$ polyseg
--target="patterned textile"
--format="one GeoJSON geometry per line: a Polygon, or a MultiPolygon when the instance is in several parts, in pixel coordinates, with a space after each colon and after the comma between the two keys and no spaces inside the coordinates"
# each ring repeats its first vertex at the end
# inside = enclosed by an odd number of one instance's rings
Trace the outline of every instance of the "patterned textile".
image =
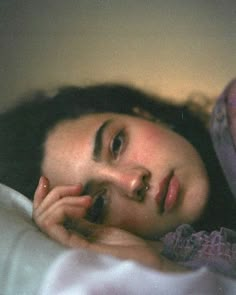
{"type": "MultiPolygon", "coordinates": [[[[236,278],[236,232],[222,227],[219,231],[214,231],[209,233],[205,231],[197,232],[189,225],[184,224],[178,227],[175,232],[169,233],[162,238],[164,245],[163,255],[172,260],[192,269],[196,269],[202,266],[207,266],[211,270],[236,278]]],[[[232,192],[236,200],[236,79],[229,83],[217,101],[211,117],[210,126],[210,132],[215,150],[232,192]]]]}
{"type": "Polygon", "coordinates": [[[209,233],[205,231],[195,232],[193,228],[189,225],[185,224],[178,227],[175,232],[171,232],[165,235],[162,240],[164,247],[162,254],[169,259],[192,269],[196,269],[204,266],[208,267],[211,271],[215,271],[227,275],[236,279],[236,232],[222,227],[220,230],[209,233]]]}
{"type": "Polygon", "coordinates": [[[215,150],[221,165],[233,194],[236,200],[236,78],[227,86],[222,94],[219,98],[212,113],[210,125],[210,130],[211,136],[215,150]]]}

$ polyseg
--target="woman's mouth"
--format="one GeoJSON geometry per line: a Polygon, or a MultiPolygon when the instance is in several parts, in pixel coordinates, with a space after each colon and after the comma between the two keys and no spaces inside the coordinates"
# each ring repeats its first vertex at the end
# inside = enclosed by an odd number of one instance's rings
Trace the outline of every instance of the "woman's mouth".
{"type": "Polygon", "coordinates": [[[160,214],[166,213],[170,211],[171,209],[175,207],[178,200],[179,193],[180,189],[180,184],[178,179],[176,175],[172,173],[169,174],[169,175],[164,178],[161,182],[159,186],[159,191],[156,196],[155,199],[159,207],[160,214]]]}

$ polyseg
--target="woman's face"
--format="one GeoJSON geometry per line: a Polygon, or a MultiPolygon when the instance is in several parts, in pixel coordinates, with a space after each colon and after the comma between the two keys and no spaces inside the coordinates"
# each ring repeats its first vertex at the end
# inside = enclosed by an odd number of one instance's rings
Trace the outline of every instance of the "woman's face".
{"type": "Polygon", "coordinates": [[[193,146],[182,137],[161,124],[152,122],[141,118],[110,113],[88,115],[81,118],[61,122],[50,132],[45,144],[45,155],[42,165],[43,174],[49,178],[52,187],[64,184],[74,184],[83,183],[86,193],[94,197],[93,205],[88,214],[88,219],[93,222],[102,223],[121,228],[146,238],[153,238],[163,234],[173,229],[180,224],[193,222],[201,215],[207,201],[209,186],[207,174],[203,163],[193,146]]]}

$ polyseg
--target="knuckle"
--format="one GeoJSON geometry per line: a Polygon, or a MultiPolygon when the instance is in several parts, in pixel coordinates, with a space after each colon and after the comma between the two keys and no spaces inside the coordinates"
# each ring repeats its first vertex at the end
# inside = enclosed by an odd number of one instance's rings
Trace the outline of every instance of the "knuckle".
{"type": "Polygon", "coordinates": [[[44,220],[40,220],[39,219],[38,224],[40,227],[40,228],[45,229],[49,228],[51,224],[50,220],[46,219],[42,219],[44,220]]]}
{"type": "Polygon", "coordinates": [[[51,189],[53,190],[50,191],[50,195],[55,198],[60,198],[61,196],[61,186],[57,186],[51,189]]]}
{"type": "Polygon", "coordinates": [[[53,224],[55,224],[54,220],[52,219],[54,218],[44,217],[37,217],[35,221],[39,228],[42,229],[42,230],[47,232],[49,228],[51,228],[53,224]]]}

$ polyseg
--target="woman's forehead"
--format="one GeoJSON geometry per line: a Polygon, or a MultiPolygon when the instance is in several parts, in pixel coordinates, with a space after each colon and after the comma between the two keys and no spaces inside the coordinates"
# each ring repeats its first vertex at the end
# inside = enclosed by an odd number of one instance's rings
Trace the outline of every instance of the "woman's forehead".
{"type": "Polygon", "coordinates": [[[76,134],[78,141],[79,139],[81,140],[83,136],[88,136],[94,134],[101,123],[108,118],[112,117],[113,116],[117,116],[117,115],[109,113],[106,113],[102,114],[93,114],[74,119],[69,119],[58,123],[48,134],[45,144],[46,147],[50,146],[51,144],[55,145],[55,142],[59,143],[74,137],[76,134]]]}
{"type": "MultiPolygon", "coordinates": [[[[42,170],[44,175],[57,182],[57,179],[64,180],[66,170],[77,171],[85,168],[83,164],[91,162],[96,146],[95,142],[103,125],[114,117],[114,116],[119,117],[119,115],[107,113],[105,114],[95,114],[76,119],[64,121],[58,124],[49,134],[45,142],[44,157],[42,164],[42,170]]],[[[72,175],[68,175],[70,182],[72,175]]]]}
{"type": "Polygon", "coordinates": [[[96,131],[98,127],[106,118],[112,116],[108,114],[93,114],[76,119],[72,119],[63,121],[59,123],[49,132],[45,142],[45,152],[51,152],[55,153],[60,152],[60,148],[66,149],[64,147],[72,148],[75,143],[77,144],[80,142],[88,141],[93,135],[96,131]]]}

